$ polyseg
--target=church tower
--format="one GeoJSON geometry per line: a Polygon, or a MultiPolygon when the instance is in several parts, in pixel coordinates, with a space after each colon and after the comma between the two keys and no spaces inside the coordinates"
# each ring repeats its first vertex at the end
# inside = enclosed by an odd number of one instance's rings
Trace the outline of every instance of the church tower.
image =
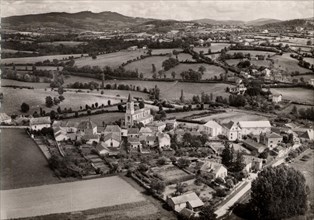
{"type": "Polygon", "coordinates": [[[132,117],[134,113],[135,109],[134,108],[134,103],[132,99],[131,94],[129,94],[128,99],[126,105],[125,123],[125,125],[128,129],[129,128],[133,126],[133,117],[132,117]]]}

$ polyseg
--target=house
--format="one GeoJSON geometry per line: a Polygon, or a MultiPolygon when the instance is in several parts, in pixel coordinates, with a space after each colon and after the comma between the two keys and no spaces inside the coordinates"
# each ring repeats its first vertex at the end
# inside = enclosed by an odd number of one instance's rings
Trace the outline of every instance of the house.
{"type": "Polygon", "coordinates": [[[245,84],[238,84],[237,86],[229,88],[229,92],[233,94],[241,95],[241,94],[243,95],[247,89],[244,85],[245,84]]]}
{"type": "Polygon", "coordinates": [[[185,208],[187,208],[194,211],[194,210],[199,208],[203,206],[204,204],[201,199],[197,196],[195,192],[191,192],[189,193],[174,197],[167,197],[167,203],[171,208],[177,212],[179,212],[185,208]]]}
{"type": "Polygon", "coordinates": [[[169,119],[165,121],[167,130],[171,130],[176,129],[177,125],[176,119],[169,119]]]}
{"type": "Polygon", "coordinates": [[[227,176],[228,172],[227,173],[227,168],[223,165],[219,163],[207,160],[203,163],[203,164],[200,169],[201,172],[211,173],[214,174],[214,178],[218,178],[219,177],[223,179],[227,176]]]}
{"type": "Polygon", "coordinates": [[[261,133],[260,136],[260,143],[264,144],[266,146],[271,149],[275,148],[278,144],[282,142],[283,137],[280,135],[276,133],[272,132],[270,133],[261,133]]]}
{"type": "Polygon", "coordinates": [[[139,129],[137,128],[130,128],[128,129],[127,130],[127,135],[128,139],[130,137],[135,137],[139,138],[139,129]]]}
{"type": "Polygon", "coordinates": [[[85,134],[80,137],[81,139],[81,140],[87,141],[86,142],[86,144],[92,145],[93,143],[97,143],[99,142],[99,138],[100,138],[98,134],[85,134]]]}
{"type": "Polygon", "coordinates": [[[104,142],[106,146],[110,147],[114,147],[116,148],[120,146],[121,139],[122,138],[117,135],[118,134],[112,133],[108,133],[108,134],[104,136],[103,142],[104,142]]]}
{"type": "Polygon", "coordinates": [[[273,149],[273,151],[277,156],[278,157],[282,157],[288,153],[289,153],[289,150],[291,149],[281,146],[277,146],[277,147],[273,149]]]}
{"type": "Polygon", "coordinates": [[[104,133],[103,131],[105,137],[110,134],[113,134],[117,139],[118,137],[119,143],[121,140],[121,128],[117,125],[107,125],[104,131],[104,133]]]}
{"type": "Polygon", "coordinates": [[[242,140],[243,146],[252,152],[252,154],[258,154],[263,152],[267,147],[251,139],[247,138],[246,140],[242,140]]]}
{"type": "Polygon", "coordinates": [[[60,129],[62,128],[59,127],[55,127],[53,128],[54,132],[54,136],[56,141],[58,142],[65,141],[70,139],[70,137],[65,134],[67,133],[60,129]]]}
{"type": "Polygon", "coordinates": [[[306,131],[299,136],[302,141],[310,141],[314,140],[314,130],[312,129],[307,129],[306,131]]]}
{"type": "Polygon", "coordinates": [[[212,137],[216,137],[221,134],[222,134],[222,126],[220,125],[216,122],[212,120],[208,121],[205,125],[204,123],[203,128],[202,130],[207,134],[212,137]]]}
{"type": "Polygon", "coordinates": [[[35,130],[38,131],[44,128],[50,128],[51,126],[51,120],[49,116],[45,117],[41,117],[35,118],[31,118],[29,123],[30,127],[31,130],[35,130]]]}
{"type": "Polygon", "coordinates": [[[5,113],[0,113],[0,124],[4,124],[2,123],[6,124],[10,124],[12,121],[11,117],[9,116],[5,113]]]}
{"type": "Polygon", "coordinates": [[[89,119],[90,120],[82,121],[78,124],[77,131],[77,132],[82,134],[85,135],[93,135],[97,134],[97,125],[89,119]]]}
{"type": "Polygon", "coordinates": [[[134,148],[139,149],[141,145],[140,141],[138,137],[128,137],[128,141],[130,144],[132,148],[134,148]]]}
{"type": "Polygon", "coordinates": [[[147,107],[141,109],[135,110],[134,103],[134,102],[130,94],[129,94],[126,106],[125,121],[125,127],[130,128],[136,123],[142,123],[144,126],[148,124],[153,121],[153,116],[152,116],[149,108],[145,108],[147,107]]]}
{"type": "Polygon", "coordinates": [[[64,121],[54,121],[52,125],[53,128],[59,127],[63,132],[68,133],[75,133],[77,132],[77,128],[79,123],[78,122],[64,121]]]}
{"type": "Polygon", "coordinates": [[[149,136],[152,136],[153,134],[152,130],[148,127],[142,127],[139,131],[139,135],[140,141],[145,140],[147,140],[145,139],[149,136]]]}
{"type": "Polygon", "coordinates": [[[169,135],[164,133],[159,133],[157,134],[158,140],[159,148],[163,150],[168,149],[170,149],[171,141],[171,139],[169,135]]]}
{"type": "Polygon", "coordinates": [[[314,86],[314,79],[309,79],[308,84],[314,86]]]}
{"type": "Polygon", "coordinates": [[[101,142],[97,144],[95,148],[99,155],[105,155],[114,156],[118,155],[120,151],[119,152],[119,148],[112,148],[107,146],[104,142],[101,142]]]}
{"type": "Polygon", "coordinates": [[[261,133],[269,133],[271,130],[271,125],[269,121],[241,121],[237,123],[239,124],[239,126],[241,129],[242,135],[247,135],[249,134],[258,135],[261,133]]]}
{"type": "Polygon", "coordinates": [[[282,95],[280,94],[276,94],[278,95],[273,95],[272,98],[272,102],[274,103],[278,103],[282,101],[282,95]]]}
{"type": "Polygon", "coordinates": [[[248,172],[254,171],[258,171],[262,169],[263,164],[263,160],[260,158],[259,158],[252,156],[248,155],[244,155],[243,157],[244,159],[243,163],[244,161],[245,166],[243,170],[246,170],[248,172]]]}
{"type": "MultiPolygon", "coordinates": [[[[132,46],[127,49],[130,51],[134,51],[138,49],[138,46],[132,46]]],[[[132,38],[132,40],[133,40],[133,39],[132,38]]]]}
{"type": "Polygon", "coordinates": [[[256,55],[257,59],[260,60],[265,60],[265,55],[258,55],[260,54],[256,55]]]}
{"type": "Polygon", "coordinates": [[[146,126],[148,127],[154,132],[163,132],[163,131],[166,127],[166,123],[162,121],[154,121],[150,123],[146,126]]]}
{"type": "Polygon", "coordinates": [[[228,140],[233,141],[237,140],[237,139],[241,140],[242,138],[241,128],[238,125],[238,124],[232,121],[229,122],[225,124],[222,124],[223,130],[223,135],[225,135],[226,136],[228,140]]]}
{"type": "Polygon", "coordinates": [[[154,147],[157,143],[157,137],[155,136],[147,136],[146,139],[146,144],[151,147],[154,147]]]}

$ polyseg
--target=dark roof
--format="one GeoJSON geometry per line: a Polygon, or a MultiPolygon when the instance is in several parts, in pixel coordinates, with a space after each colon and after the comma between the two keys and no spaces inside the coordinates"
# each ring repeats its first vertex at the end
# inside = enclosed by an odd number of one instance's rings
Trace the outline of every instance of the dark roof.
{"type": "Polygon", "coordinates": [[[128,140],[128,142],[133,143],[140,143],[139,138],[135,137],[129,137],[128,140]]]}
{"type": "Polygon", "coordinates": [[[223,126],[229,129],[233,128],[231,127],[236,123],[232,121],[227,122],[229,123],[223,124],[223,126]]]}
{"type": "Polygon", "coordinates": [[[128,131],[128,135],[131,134],[139,134],[139,129],[137,128],[129,128],[128,131]]]}
{"type": "Polygon", "coordinates": [[[119,126],[117,125],[107,125],[104,131],[105,132],[121,132],[121,130],[119,126]]]}
{"type": "Polygon", "coordinates": [[[108,134],[104,136],[104,141],[106,141],[110,139],[113,139],[119,142],[120,142],[121,139],[120,138],[118,135],[111,133],[108,134]]]}

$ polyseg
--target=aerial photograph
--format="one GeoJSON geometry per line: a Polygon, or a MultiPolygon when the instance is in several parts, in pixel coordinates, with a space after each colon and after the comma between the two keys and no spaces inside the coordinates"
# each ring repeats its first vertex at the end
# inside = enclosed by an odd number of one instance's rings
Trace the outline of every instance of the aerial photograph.
{"type": "Polygon", "coordinates": [[[43,220],[255,220],[314,220],[314,0],[90,0],[0,0],[0,219],[43,220]]]}

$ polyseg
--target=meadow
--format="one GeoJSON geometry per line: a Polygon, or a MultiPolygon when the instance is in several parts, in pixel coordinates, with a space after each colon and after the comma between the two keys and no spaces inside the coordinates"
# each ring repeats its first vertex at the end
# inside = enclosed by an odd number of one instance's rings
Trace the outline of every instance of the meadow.
{"type": "MultiPolygon", "coordinates": [[[[54,213],[61,213],[74,212],[104,207],[111,207],[120,205],[147,201],[140,191],[138,191],[118,176],[111,176],[113,177],[100,178],[96,179],[72,182],[25,188],[11,190],[1,191],[1,219],[7,218],[6,219],[38,216],[41,215],[46,215],[54,213]]],[[[149,209],[153,212],[158,212],[157,208],[153,209],[155,210],[149,209]]]]}
{"type": "Polygon", "coordinates": [[[0,154],[1,166],[1,170],[0,174],[1,178],[1,190],[6,190],[16,188],[35,186],[39,185],[56,183],[60,182],[58,178],[54,176],[53,171],[48,167],[48,163],[46,159],[38,147],[35,143],[26,133],[24,129],[1,129],[0,134],[1,136],[0,140],[1,146],[0,154]]]}
{"type": "Polygon", "coordinates": [[[1,59],[1,64],[12,64],[10,63],[19,64],[25,64],[32,63],[41,62],[48,59],[51,61],[54,59],[60,60],[64,59],[68,59],[71,55],[72,56],[76,58],[81,57],[81,54],[66,54],[62,55],[53,55],[43,56],[31,57],[13,58],[1,59]]]}
{"type": "Polygon", "coordinates": [[[269,55],[271,56],[275,54],[274,52],[263,51],[253,50],[230,50],[226,53],[228,54],[241,53],[246,54],[250,53],[251,55],[251,56],[255,57],[257,55],[263,55],[267,56],[269,55]]]}
{"type": "Polygon", "coordinates": [[[204,51],[205,54],[208,53],[208,49],[211,49],[211,52],[218,52],[222,50],[224,48],[230,46],[230,44],[228,43],[211,43],[211,46],[209,47],[194,47],[194,49],[193,50],[199,53],[200,51],[204,51]]]}
{"type": "Polygon", "coordinates": [[[86,44],[86,42],[80,41],[56,41],[52,42],[43,42],[38,44],[41,45],[45,45],[54,46],[58,46],[62,44],[62,45],[66,46],[73,47],[77,46],[81,44],[86,44]]]}
{"type": "Polygon", "coordinates": [[[271,88],[271,92],[274,94],[282,94],[282,98],[285,99],[298,102],[304,102],[312,104],[314,104],[314,91],[309,89],[299,88],[271,88]]]}
{"type": "Polygon", "coordinates": [[[21,53],[30,53],[31,54],[35,52],[31,51],[24,51],[9,49],[1,49],[1,53],[14,53],[12,54],[20,52],[21,53]]]}
{"type": "Polygon", "coordinates": [[[308,62],[313,65],[314,65],[314,58],[306,57],[308,58],[303,58],[304,61],[308,62]]]}
{"type": "Polygon", "coordinates": [[[101,67],[109,66],[113,68],[117,68],[119,66],[123,63],[128,61],[129,60],[135,59],[141,55],[145,55],[145,51],[141,50],[137,50],[133,51],[123,50],[125,51],[122,51],[111,53],[106,54],[98,55],[96,59],[92,59],[92,57],[86,57],[80,58],[75,60],[75,65],[79,67],[86,66],[84,65],[97,66],[101,67]]]}
{"type": "Polygon", "coordinates": [[[276,55],[270,59],[273,59],[274,61],[274,67],[281,70],[286,71],[291,73],[292,72],[298,71],[301,73],[311,72],[309,70],[299,66],[298,64],[298,60],[291,58],[289,53],[286,53],[281,56],[280,55],[276,55]]]}
{"type": "MultiPolygon", "coordinates": [[[[271,63],[271,61],[267,60],[250,60],[251,64],[258,66],[262,66],[269,67],[271,63]]],[[[227,64],[236,66],[240,61],[241,63],[241,59],[228,59],[230,60],[226,60],[226,62],[227,64]]]]}

